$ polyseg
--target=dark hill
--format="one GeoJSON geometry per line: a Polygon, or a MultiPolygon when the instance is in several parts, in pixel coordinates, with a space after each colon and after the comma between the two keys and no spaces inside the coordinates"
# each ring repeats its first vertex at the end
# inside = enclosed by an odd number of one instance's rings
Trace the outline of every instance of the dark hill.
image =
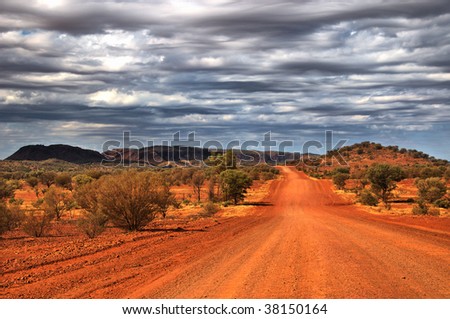
{"type": "Polygon", "coordinates": [[[83,149],[82,148],[58,144],[60,145],[52,145],[48,146],[40,145],[30,145],[22,147],[16,152],[7,158],[5,160],[17,160],[42,161],[50,159],[57,159],[76,164],[99,163],[104,159],[103,155],[96,151],[83,149]]]}

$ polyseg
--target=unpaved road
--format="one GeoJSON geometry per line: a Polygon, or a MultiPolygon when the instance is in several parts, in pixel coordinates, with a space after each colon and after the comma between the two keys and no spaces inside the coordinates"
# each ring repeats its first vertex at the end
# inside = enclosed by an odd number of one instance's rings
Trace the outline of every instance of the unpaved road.
{"type": "Polygon", "coordinates": [[[0,287],[0,297],[5,298],[236,298],[450,298],[450,222],[448,218],[421,218],[372,215],[346,203],[332,191],[329,181],[315,181],[292,168],[281,168],[284,179],[273,182],[267,204],[257,207],[254,214],[243,217],[225,219],[203,231],[176,232],[162,236],[145,236],[96,253],[31,268],[25,271],[13,271],[2,275],[2,282],[11,284],[0,287]],[[17,284],[15,278],[31,278],[17,284]]]}

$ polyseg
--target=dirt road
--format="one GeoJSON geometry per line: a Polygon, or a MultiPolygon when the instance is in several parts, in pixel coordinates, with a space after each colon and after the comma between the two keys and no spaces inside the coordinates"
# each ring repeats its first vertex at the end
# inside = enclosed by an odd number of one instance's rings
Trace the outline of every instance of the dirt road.
{"type": "Polygon", "coordinates": [[[25,275],[31,278],[30,283],[14,284],[0,290],[0,297],[78,298],[374,298],[450,298],[450,221],[446,218],[424,218],[379,216],[364,212],[345,202],[331,190],[330,182],[313,180],[292,168],[282,168],[283,179],[273,182],[266,204],[256,207],[254,215],[225,219],[203,231],[176,232],[162,236],[146,236],[99,252],[22,271],[13,271],[4,275],[4,283],[25,275]]]}

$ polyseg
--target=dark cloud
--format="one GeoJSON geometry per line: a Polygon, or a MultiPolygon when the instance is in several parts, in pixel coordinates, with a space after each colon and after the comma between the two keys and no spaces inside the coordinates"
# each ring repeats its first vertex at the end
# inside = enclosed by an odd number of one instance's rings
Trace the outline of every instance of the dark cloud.
{"type": "Polygon", "coordinates": [[[196,131],[202,139],[216,138],[225,142],[235,139],[258,138],[270,130],[280,138],[291,138],[299,142],[312,138],[321,139],[325,130],[334,130],[339,137],[356,141],[371,140],[420,149],[450,160],[450,151],[429,140],[448,136],[450,85],[449,43],[450,7],[445,0],[300,1],[213,1],[102,1],[78,2],[67,0],[52,2],[3,0],[0,4],[0,137],[4,145],[0,157],[5,157],[21,145],[31,143],[70,143],[98,148],[106,138],[118,138],[125,129],[142,139],[168,139],[175,131],[196,131]]]}

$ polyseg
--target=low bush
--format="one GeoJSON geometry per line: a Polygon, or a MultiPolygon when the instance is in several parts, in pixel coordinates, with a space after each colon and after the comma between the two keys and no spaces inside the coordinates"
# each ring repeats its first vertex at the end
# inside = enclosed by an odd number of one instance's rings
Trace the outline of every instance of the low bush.
{"type": "Polygon", "coordinates": [[[361,204],[369,206],[377,206],[378,204],[378,200],[376,196],[371,192],[369,190],[363,189],[365,190],[362,190],[358,197],[358,200],[361,204]]]}
{"type": "Polygon", "coordinates": [[[203,210],[204,215],[209,216],[211,216],[218,212],[220,209],[220,207],[216,204],[212,202],[208,202],[204,205],[203,210]]]}
{"type": "Polygon", "coordinates": [[[23,218],[23,213],[18,205],[14,205],[9,207],[5,204],[4,203],[0,203],[0,235],[7,231],[11,231],[19,226],[23,218]]]}
{"type": "Polygon", "coordinates": [[[46,212],[38,213],[40,212],[29,212],[24,218],[22,226],[24,232],[31,236],[36,237],[41,237],[45,235],[51,226],[51,222],[55,216],[46,212]]]}
{"type": "Polygon", "coordinates": [[[106,225],[108,221],[108,217],[102,213],[96,213],[86,212],[82,218],[78,222],[78,227],[90,238],[94,238],[101,234],[105,229],[106,225]]]}
{"type": "Polygon", "coordinates": [[[439,199],[434,202],[434,205],[440,208],[442,208],[446,209],[450,208],[450,200],[446,198],[441,198],[443,199],[439,199]]]}

